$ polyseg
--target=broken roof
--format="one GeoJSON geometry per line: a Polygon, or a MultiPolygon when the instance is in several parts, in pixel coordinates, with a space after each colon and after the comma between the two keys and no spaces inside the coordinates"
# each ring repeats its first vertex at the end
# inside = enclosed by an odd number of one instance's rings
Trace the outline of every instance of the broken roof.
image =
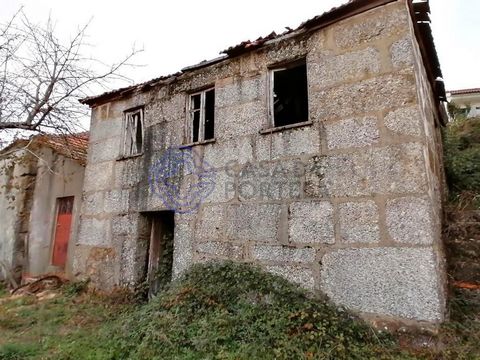
{"type": "Polygon", "coordinates": [[[0,152],[5,154],[10,152],[14,149],[18,149],[22,147],[39,146],[46,146],[58,153],[68,158],[78,161],[80,164],[85,165],[87,158],[88,143],[89,137],[89,132],[80,132],[82,133],[68,134],[42,134],[34,136],[29,139],[20,139],[16,140],[0,152]]]}
{"type": "MultiPolygon", "coordinates": [[[[167,83],[173,81],[183,74],[224,61],[260,48],[266,45],[271,41],[295,36],[315,30],[323,28],[345,19],[398,0],[350,0],[344,4],[312,18],[300,24],[298,28],[288,30],[280,34],[273,32],[267,36],[259,38],[253,41],[248,40],[222,51],[221,56],[211,60],[201,62],[195,65],[183,68],[180,72],[160,77],[138,84],[113,90],[102,94],[81,99],[80,102],[91,107],[119,98],[129,95],[136,91],[147,90],[153,86],[167,83]]],[[[429,0],[408,0],[415,25],[415,31],[429,79],[438,99],[442,101],[446,100],[445,90],[441,78],[443,78],[431,31],[429,13],[430,13],[429,0]]]]}

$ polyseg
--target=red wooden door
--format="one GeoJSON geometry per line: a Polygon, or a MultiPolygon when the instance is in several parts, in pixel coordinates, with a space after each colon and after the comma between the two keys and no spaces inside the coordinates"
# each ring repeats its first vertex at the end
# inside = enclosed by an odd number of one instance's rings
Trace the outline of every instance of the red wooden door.
{"type": "Polygon", "coordinates": [[[66,197],[57,199],[57,216],[52,261],[52,265],[64,267],[66,263],[68,247],[68,243],[70,238],[74,197],[66,197]]]}

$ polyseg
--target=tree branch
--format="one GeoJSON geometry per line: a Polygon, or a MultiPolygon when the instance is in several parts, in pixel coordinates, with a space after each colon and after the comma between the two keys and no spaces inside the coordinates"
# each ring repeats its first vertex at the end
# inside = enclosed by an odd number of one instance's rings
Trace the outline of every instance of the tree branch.
{"type": "Polygon", "coordinates": [[[46,130],[61,133],[78,127],[80,118],[86,115],[87,109],[78,103],[77,99],[84,96],[93,85],[105,87],[111,79],[128,79],[120,73],[125,67],[130,66],[130,61],[139,51],[134,49],[121,60],[107,67],[103,72],[91,70],[99,67],[102,61],[83,56],[87,44],[85,40],[89,23],[79,28],[67,42],[60,41],[55,35],[55,28],[50,17],[44,26],[33,24],[21,8],[6,25],[0,26],[0,131],[11,130],[41,132],[46,130]]]}

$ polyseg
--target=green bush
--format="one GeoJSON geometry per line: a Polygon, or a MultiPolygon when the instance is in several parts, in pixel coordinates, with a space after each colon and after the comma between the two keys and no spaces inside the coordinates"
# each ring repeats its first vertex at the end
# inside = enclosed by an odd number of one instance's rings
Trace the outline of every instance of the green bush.
{"type": "Polygon", "coordinates": [[[385,335],[380,335],[346,310],[337,308],[324,299],[315,298],[280,277],[265,273],[255,267],[228,262],[226,263],[194,266],[184,277],[146,305],[139,306],[135,311],[122,315],[114,328],[110,325],[95,335],[95,346],[91,346],[93,339],[78,339],[62,346],[57,358],[64,359],[272,359],[408,359],[397,353],[388,353],[394,343],[385,335]]]}
{"type": "Polygon", "coordinates": [[[480,203],[480,118],[467,118],[458,116],[455,120],[448,124],[444,132],[444,155],[447,180],[452,197],[460,197],[467,192],[473,200],[480,203]]]}

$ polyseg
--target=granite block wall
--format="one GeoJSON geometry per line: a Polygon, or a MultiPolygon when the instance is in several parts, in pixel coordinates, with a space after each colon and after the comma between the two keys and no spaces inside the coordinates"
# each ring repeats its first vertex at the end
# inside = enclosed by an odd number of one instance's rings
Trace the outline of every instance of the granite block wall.
{"type": "MultiPolygon", "coordinates": [[[[168,148],[186,145],[186,105],[189,92],[215,85],[215,140],[178,151],[193,151],[198,162],[208,165],[215,173],[215,187],[191,212],[175,208],[174,277],[196,262],[227,259],[255,263],[312,291],[323,291],[334,301],[361,313],[439,323],[444,317],[444,275],[440,233],[442,168],[434,98],[423,67],[406,2],[397,1],[315,31],[270,41],[258,50],[177,76],[171,80],[93,108],[88,164],[86,170],[83,207],[74,267],[79,276],[88,276],[100,287],[129,286],[139,281],[144,273],[148,239],[144,239],[147,213],[169,209],[165,201],[151,190],[149,182],[152,168],[168,148]],[[304,57],[307,65],[309,122],[287,129],[271,129],[268,112],[269,68],[275,64],[304,57]],[[145,106],[145,147],[142,155],[125,159],[119,157],[124,111],[139,105],[145,106]]],[[[188,193],[196,176],[186,171],[175,178],[180,192],[188,193]]]]}

